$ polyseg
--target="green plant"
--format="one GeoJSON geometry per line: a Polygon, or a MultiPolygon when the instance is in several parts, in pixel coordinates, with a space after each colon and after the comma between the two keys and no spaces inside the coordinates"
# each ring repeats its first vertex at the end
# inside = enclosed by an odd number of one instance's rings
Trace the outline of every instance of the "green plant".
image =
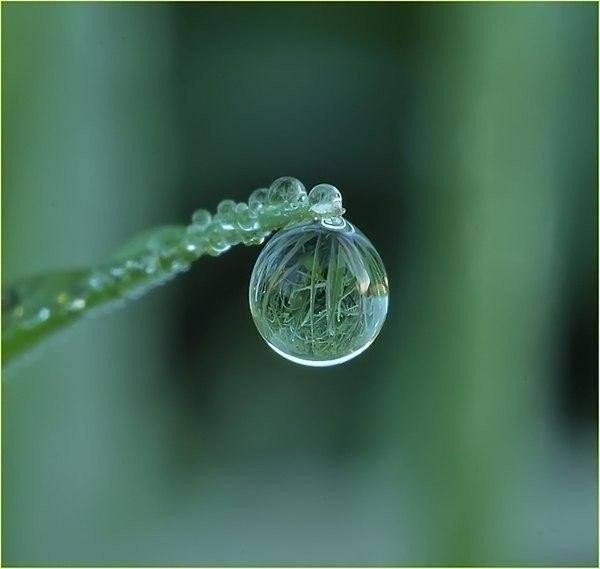
{"type": "Polygon", "coordinates": [[[2,297],[3,332],[2,343],[3,363],[8,363],[52,334],[93,311],[122,304],[124,300],[137,298],[189,268],[192,262],[204,255],[220,255],[236,244],[260,245],[270,233],[285,226],[294,226],[271,243],[259,258],[251,279],[251,310],[259,331],[271,347],[288,359],[308,365],[330,365],[350,359],[368,347],[381,328],[387,311],[387,278],[380,258],[368,239],[343,218],[342,196],[334,186],[319,184],[308,195],[302,183],[292,177],[284,177],[252,193],[247,203],[225,200],[220,203],[214,216],[202,209],[194,212],[191,225],[158,227],[139,235],[119,251],[106,263],[98,267],[56,272],[24,279],[7,288],[2,297]],[[261,269],[266,260],[266,271],[261,269]]]}
{"type": "Polygon", "coordinates": [[[52,272],[22,279],[6,287],[2,293],[2,360],[5,365],[58,331],[91,313],[120,306],[128,300],[137,298],[188,269],[193,262],[205,255],[218,256],[237,244],[254,245],[261,244],[270,233],[291,223],[297,223],[312,218],[306,193],[301,183],[292,178],[282,178],[273,183],[269,189],[261,188],[251,194],[247,203],[225,200],[220,203],[214,216],[202,209],[195,212],[190,225],[163,226],[149,230],[137,236],[103,264],[94,267],[52,272]]]}

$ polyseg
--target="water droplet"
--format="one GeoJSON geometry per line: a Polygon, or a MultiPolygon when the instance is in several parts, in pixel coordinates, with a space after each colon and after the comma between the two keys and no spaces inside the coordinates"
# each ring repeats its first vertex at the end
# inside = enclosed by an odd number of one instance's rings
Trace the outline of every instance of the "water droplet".
{"type": "Polygon", "coordinates": [[[157,256],[152,254],[148,254],[143,258],[144,272],[149,275],[154,274],[158,269],[159,260],[157,256]]]}
{"type": "Polygon", "coordinates": [[[243,203],[239,203],[236,207],[236,211],[235,212],[238,226],[241,230],[246,231],[250,231],[258,229],[259,225],[257,217],[255,212],[251,210],[247,204],[243,203]]]}
{"type": "Polygon", "coordinates": [[[101,291],[105,287],[108,282],[109,278],[104,274],[99,271],[95,271],[89,276],[88,281],[88,285],[92,290],[97,291],[101,291]]]}
{"type": "Polygon", "coordinates": [[[263,244],[266,238],[270,233],[269,231],[268,233],[252,234],[247,234],[243,235],[243,243],[246,245],[259,245],[263,244]]]}
{"type": "Polygon", "coordinates": [[[39,322],[44,322],[50,318],[51,313],[49,309],[50,308],[44,307],[39,310],[37,316],[39,322]]]}
{"type": "Polygon", "coordinates": [[[28,329],[32,329],[47,321],[51,315],[51,310],[47,307],[43,307],[39,309],[34,311],[25,311],[23,315],[20,324],[23,328],[28,329]]]}
{"type": "Polygon", "coordinates": [[[207,253],[212,256],[218,256],[223,253],[227,251],[231,248],[231,245],[223,242],[217,243],[211,243],[207,249],[207,253]]]}
{"type": "Polygon", "coordinates": [[[217,226],[210,233],[206,238],[206,250],[208,254],[213,256],[217,256],[231,248],[231,245],[225,237],[219,227],[217,226]]]}
{"type": "MultiPolygon", "coordinates": [[[[85,308],[86,304],[85,299],[78,296],[73,296],[73,291],[63,291],[57,295],[56,300],[59,309],[65,309],[68,311],[77,311],[85,308]]],[[[85,293],[82,286],[77,286],[76,290],[78,294],[85,293]]]]}
{"type": "Polygon", "coordinates": [[[129,272],[139,272],[144,270],[144,266],[140,260],[133,259],[130,259],[126,260],[124,265],[125,269],[129,272]]]}
{"type": "Polygon", "coordinates": [[[347,227],[347,223],[343,217],[337,216],[336,217],[326,218],[321,220],[321,224],[325,227],[336,230],[341,230],[347,227]]]}
{"type": "Polygon", "coordinates": [[[253,191],[249,198],[248,205],[251,210],[256,213],[265,207],[268,203],[268,196],[269,190],[266,188],[260,188],[254,191],[253,191]]]}
{"type": "Polygon", "coordinates": [[[212,216],[210,212],[204,209],[197,209],[192,216],[192,226],[197,230],[201,231],[205,229],[211,224],[212,216]]]}
{"type": "Polygon", "coordinates": [[[270,205],[279,206],[287,206],[291,209],[295,209],[306,203],[307,197],[306,191],[304,186],[298,179],[291,177],[281,177],[273,182],[269,188],[268,199],[270,205]]]}
{"type": "Polygon", "coordinates": [[[249,295],[252,316],[261,335],[275,352],[294,362],[311,366],[329,366],[350,360],[368,348],[382,327],[388,309],[388,282],[384,266],[377,252],[369,240],[349,222],[344,222],[344,228],[330,227],[325,223],[314,221],[293,226],[276,234],[261,252],[252,273],[249,295]]]}
{"type": "Polygon", "coordinates": [[[187,239],[183,241],[184,250],[190,253],[196,253],[198,249],[198,247],[197,243],[191,241],[187,239]]]}
{"type": "Polygon", "coordinates": [[[124,278],[126,275],[126,271],[124,267],[120,265],[116,265],[112,267],[109,270],[110,275],[118,280],[124,278]]]}
{"type": "Polygon", "coordinates": [[[182,259],[175,259],[171,264],[171,270],[177,273],[183,272],[189,269],[190,265],[190,263],[182,259]]]}
{"type": "Polygon", "coordinates": [[[327,184],[319,184],[310,191],[308,198],[310,205],[310,211],[320,218],[331,218],[341,216],[345,211],[342,205],[342,196],[338,189],[331,185],[327,184]]]}
{"type": "Polygon", "coordinates": [[[70,310],[76,311],[81,310],[85,308],[86,304],[85,300],[82,298],[73,298],[67,305],[70,310]]]}
{"type": "Polygon", "coordinates": [[[235,213],[236,203],[232,200],[224,200],[219,203],[217,210],[217,214],[215,217],[215,219],[223,229],[227,230],[231,230],[235,228],[235,213]]]}

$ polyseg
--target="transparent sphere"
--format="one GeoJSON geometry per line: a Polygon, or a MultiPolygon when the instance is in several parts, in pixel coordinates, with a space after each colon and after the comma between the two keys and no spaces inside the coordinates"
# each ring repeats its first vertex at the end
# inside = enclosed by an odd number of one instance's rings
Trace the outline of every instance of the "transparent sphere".
{"type": "Polygon", "coordinates": [[[319,184],[312,189],[308,196],[311,211],[320,219],[327,218],[333,216],[341,216],[345,211],[342,206],[342,198],[341,194],[337,188],[329,184],[319,184]]]}
{"type": "Polygon", "coordinates": [[[388,305],[388,280],[381,258],[369,240],[350,223],[341,218],[300,224],[278,232],[267,244],[257,260],[251,278],[249,295],[251,314],[260,333],[272,349],[289,360],[309,366],[329,366],[348,361],[368,348],[380,331],[386,316],[388,305]]]}

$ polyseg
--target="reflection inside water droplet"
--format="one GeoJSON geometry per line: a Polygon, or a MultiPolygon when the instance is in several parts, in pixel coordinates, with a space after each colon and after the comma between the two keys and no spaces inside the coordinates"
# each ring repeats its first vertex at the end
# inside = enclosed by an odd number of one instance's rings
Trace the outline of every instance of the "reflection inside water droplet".
{"type": "Polygon", "coordinates": [[[309,366],[328,366],[348,361],[368,348],[382,327],[388,309],[388,281],[381,258],[369,240],[348,221],[330,223],[315,221],[294,226],[275,235],[260,254],[252,273],[249,295],[251,312],[258,330],[272,349],[289,360],[309,366]]]}

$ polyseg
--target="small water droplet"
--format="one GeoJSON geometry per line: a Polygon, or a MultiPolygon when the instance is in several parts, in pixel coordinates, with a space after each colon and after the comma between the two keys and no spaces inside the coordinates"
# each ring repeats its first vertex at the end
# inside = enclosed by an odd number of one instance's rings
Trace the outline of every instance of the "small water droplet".
{"type": "Polygon", "coordinates": [[[321,224],[325,227],[330,229],[339,230],[345,229],[347,224],[343,217],[338,216],[334,217],[326,218],[321,220],[321,224]]]}
{"type": "Polygon", "coordinates": [[[66,304],[69,300],[70,297],[66,291],[63,291],[57,295],[56,300],[57,303],[62,305],[66,304]]]}
{"type": "Polygon", "coordinates": [[[207,228],[210,224],[212,220],[212,216],[210,212],[204,209],[198,209],[192,216],[192,226],[195,226],[195,229],[199,230],[203,230],[207,228]]]}
{"type": "Polygon", "coordinates": [[[329,184],[319,184],[310,191],[308,198],[310,205],[310,211],[320,218],[331,218],[341,216],[345,211],[342,205],[342,196],[338,189],[329,184]]]}
{"type": "Polygon", "coordinates": [[[158,267],[158,258],[156,255],[148,254],[142,259],[142,263],[144,268],[144,272],[149,275],[153,274],[157,271],[158,267]]]}
{"type": "Polygon", "coordinates": [[[126,271],[124,267],[120,265],[115,265],[109,269],[109,272],[114,278],[119,279],[126,275],[126,271]]]}
{"type": "Polygon", "coordinates": [[[236,203],[232,200],[224,200],[219,203],[217,210],[217,213],[215,219],[223,229],[227,230],[231,230],[235,228],[235,213],[236,203]]]}
{"type": "Polygon", "coordinates": [[[129,259],[125,261],[125,269],[130,270],[137,270],[141,268],[140,264],[137,260],[131,259],[129,259]]]}
{"type": "Polygon", "coordinates": [[[186,240],[184,243],[184,250],[190,253],[196,253],[198,248],[196,244],[186,240]]]}
{"type": "Polygon", "coordinates": [[[86,304],[85,300],[82,298],[73,298],[68,304],[68,308],[71,310],[76,311],[81,310],[85,308],[86,304]]]}
{"type": "Polygon", "coordinates": [[[178,273],[183,272],[189,269],[190,265],[191,264],[182,259],[175,259],[171,264],[171,265],[170,269],[175,272],[178,273]]]}
{"type": "Polygon", "coordinates": [[[263,232],[261,233],[247,233],[242,236],[244,245],[260,245],[264,242],[266,238],[271,232],[263,232]]]}
{"type": "Polygon", "coordinates": [[[107,280],[106,276],[98,272],[95,272],[89,276],[88,281],[88,285],[91,289],[95,291],[99,291],[103,289],[106,284],[107,280]]]}
{"type": "Polygon", "coordinates": [[[281,177],[273,182],[269,188],[268,199],[270,204],[276,206],[288,206],[292,209],[298,208],[301,204],[306,202],[307,196],[304,185],[298,180],[292,177],[281,177]]]}
{"type": "Polygon", "coordinates": [[[250,196],[248,201],[248,205],[251,210],[256,213],[263,209],[268,203],[268,196],[269,190],[266,188],[259,188],[252,192],[250,196]]]}
{"type": "Polygon", "coordinates": [[[50,310],[46,307],[44,307],[38,311],[37,317],[39,322],[44,322],[49,319],[51,314],[50,310]]]}
{"type": "Polygon", "coordinates": [[[255,212],[251,210],[247,204],[243,203],[239,203],[236,207],[236,215],[237,223],[240,229],[244,231],[251,231],[257,229],[259,226],[258,220],[255,212]]]}
{"type": "Polygon", "coordinates": [[[223,240],[214,240],[209,243],[207,249],[207,253],[212,256],[217,256],[225,252],[231,248],[230,244],[223,240]]]}

